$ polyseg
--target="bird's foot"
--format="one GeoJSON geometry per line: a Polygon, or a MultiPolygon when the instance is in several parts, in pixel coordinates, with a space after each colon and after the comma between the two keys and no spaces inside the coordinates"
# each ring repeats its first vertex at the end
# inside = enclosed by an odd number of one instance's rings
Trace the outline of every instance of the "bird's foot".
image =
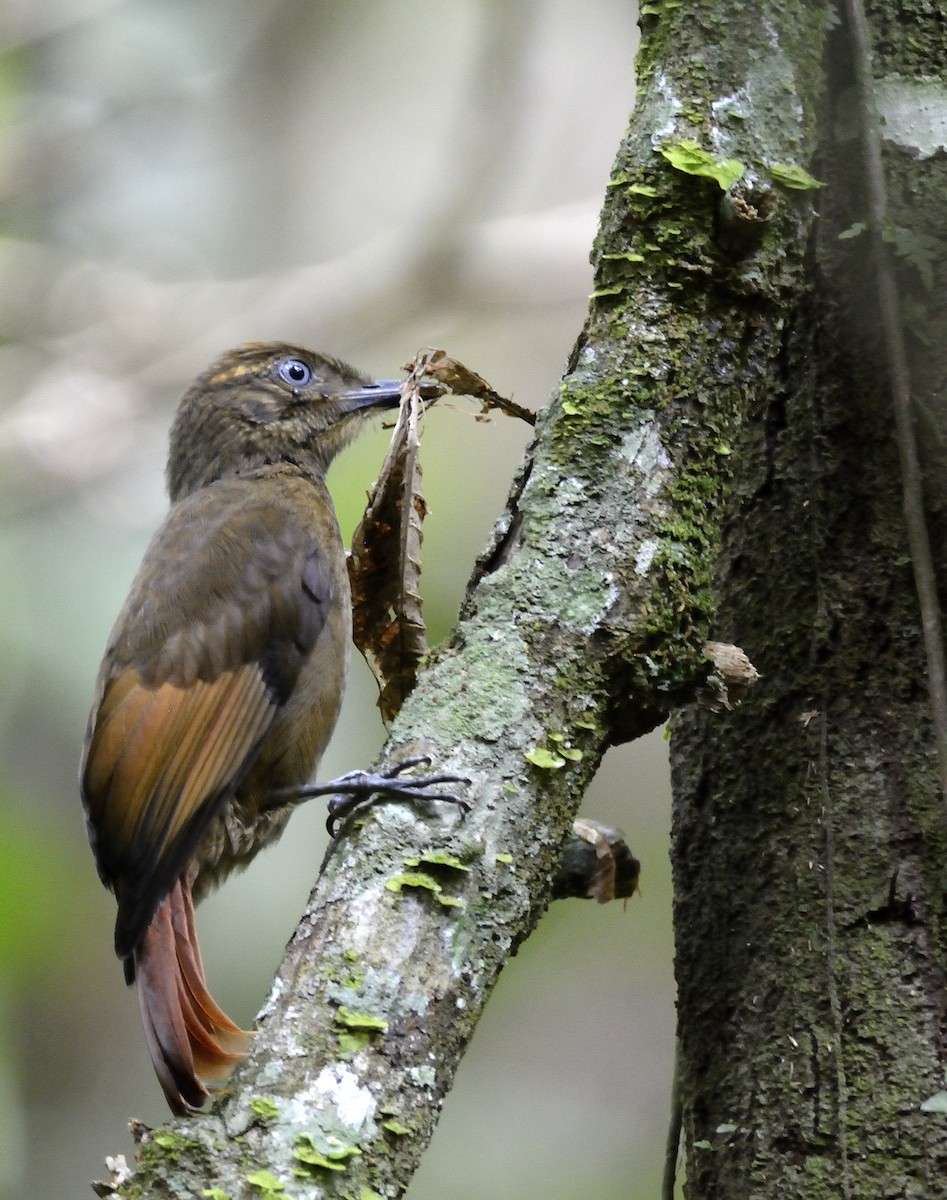
{"type": "Polygon", "coordinates": [[[446,773],[402,778],[404,773],[418,766],[431,766],[431,759],[426,756],[414,756],[404,760],[380,774],[354,771],[325,784],[308,784],[295,791],[295,796],[300,799],[329,794],[327,826],[330,836],[335,837],[337,825],[352,815],[355,810],[364,805],[368,806],[389,796],[405,799],[452,803],[465,813],[470,811],[471,803],[455,793],[429,790],[451,783],[468,785],[471,781],[466,777],[451,773],[446,773]]]}

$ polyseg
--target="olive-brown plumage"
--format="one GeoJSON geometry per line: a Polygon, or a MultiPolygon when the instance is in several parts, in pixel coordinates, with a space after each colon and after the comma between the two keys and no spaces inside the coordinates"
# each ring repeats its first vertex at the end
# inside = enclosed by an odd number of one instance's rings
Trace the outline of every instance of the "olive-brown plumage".
{"type": "Polygon", "coordinates": [[[374,383],[339,361],[295,347],[274,343],[244,347],[221,357],[186,392],[173,425],[167,476],[172,506],[149,548],[107,644],[89,721],[80,775],[90,837],[102,881],[117,895],[115,946],[130,982],[135,981],[154,1067],[173,1112],[184,1113],[204,1102],[208,1083],[225,1077],[247,1036],[216,1006],[205,986],[191,902],[280,834],[291,810],[285,789],[297,789],[313,775],[336,723],[346,676],[351,628],[350,601],[343,545],[324,477],[333,456],[354,437],[366,411],[398,403],[398,383],[374,383]]]}

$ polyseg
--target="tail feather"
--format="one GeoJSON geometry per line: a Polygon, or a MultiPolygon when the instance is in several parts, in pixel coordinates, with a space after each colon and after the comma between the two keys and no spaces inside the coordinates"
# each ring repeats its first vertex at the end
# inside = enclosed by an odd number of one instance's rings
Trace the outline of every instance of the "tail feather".
{"type": "Polygon", "coordinates": [[[246,1050],[250,1034],[236,1026],[217,1005],[207,990],[196,931],[189,883],[181,879],[159,906],[134,956],[139,1001],[145,1033],[156,1073],[172,1112],[182,1116],[201,1106],[209,1094],[204,1081],[220,1083],[246,1050]]]}

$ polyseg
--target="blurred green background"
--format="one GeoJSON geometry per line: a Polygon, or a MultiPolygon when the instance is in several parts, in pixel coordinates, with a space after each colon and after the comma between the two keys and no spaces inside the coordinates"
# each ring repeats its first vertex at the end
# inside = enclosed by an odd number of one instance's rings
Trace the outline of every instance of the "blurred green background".
{"type": "MultiPolygon", "coordinates": [[[[591,283],[588,254],[612,158],[632,104],[636,8],[626,0],[327,2],[256,0],[8,0],[0,16],[0,271],[0,504],[0,1195],[55,1200],[85,1196],[106,1154],[131,1153],[128,1118],[158,1124],[166,1116],[140,1031],[137,1007],[111,951],[113,900],[99,885],[84,835],[75,772],[95,672],[107,634],[149,536],[165,510],[162,475],[168,422],[183,386],[221,350],[248,340],[289,339],[339,355],[376,374],[392,374],[423,345],[441,346],[530,407],[545,404],[583,320],[591,283]]],[[[623,828],[643,865],[643,894],[628,905],[557,904],[504,975],[466,1059],[410,1198],[654,1197],[667,1122],[674,1026],[667,843],[669,807],[665,748],[659,734],[609,755],[583,812],[623,828]]],[[[424,593],[433,638],[449,630],[473,560],[499,514],[529,431],[514,420],[473,421],[470,406],[442,404],[426,420],[423,448],[427,502],[424,593]]],[[[323,808],[297,813],[284,840],[200,909],[210,986],[227,1011],[246,1024],[258,1009],[324,853],[323,808]]],[[[322,769],[323,778],[370,763],[383,735],[366,669],[357,661],[342,723],[322,769]]],[[[389,437],[377,428],[337,462],[330,479],[346,531],[352,529],[389,437]]]]}

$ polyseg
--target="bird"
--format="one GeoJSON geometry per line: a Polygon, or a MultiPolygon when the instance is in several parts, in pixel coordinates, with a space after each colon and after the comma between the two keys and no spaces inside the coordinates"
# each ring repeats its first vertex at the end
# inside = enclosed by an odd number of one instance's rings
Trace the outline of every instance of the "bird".
{"type": "Polygon", "coordinates": [[[88,721],[80,768],[80,788],[87,829],[100,878],[117,900],[114,945],[129,984],[135,984],[146,1039],[157,1078],[173,1114],[195,1113],[245,1053],[249,1036],[218,1007],[207,986],[194,919],[194,904],[279,835],[300,797],[343,792],[330,808],[330,822],[365,797],[383,790],[460,803],[456,796],[424,792],[425,785],[460,779],[452,775],[399,778],[414,758],[379,776],[356,772],[328,784],[309,786],[337,721],[345,684],[351,638],[351,605],[344,547],[325,477],[330,464],[376,410],[398,406],[401,384],[393,380],[376,381],[336,358],[280,342],[248,344],[219,356],[185,391],[171,428],[166,480],[171,507],[150,543],[108,640],[88,721]]]}

